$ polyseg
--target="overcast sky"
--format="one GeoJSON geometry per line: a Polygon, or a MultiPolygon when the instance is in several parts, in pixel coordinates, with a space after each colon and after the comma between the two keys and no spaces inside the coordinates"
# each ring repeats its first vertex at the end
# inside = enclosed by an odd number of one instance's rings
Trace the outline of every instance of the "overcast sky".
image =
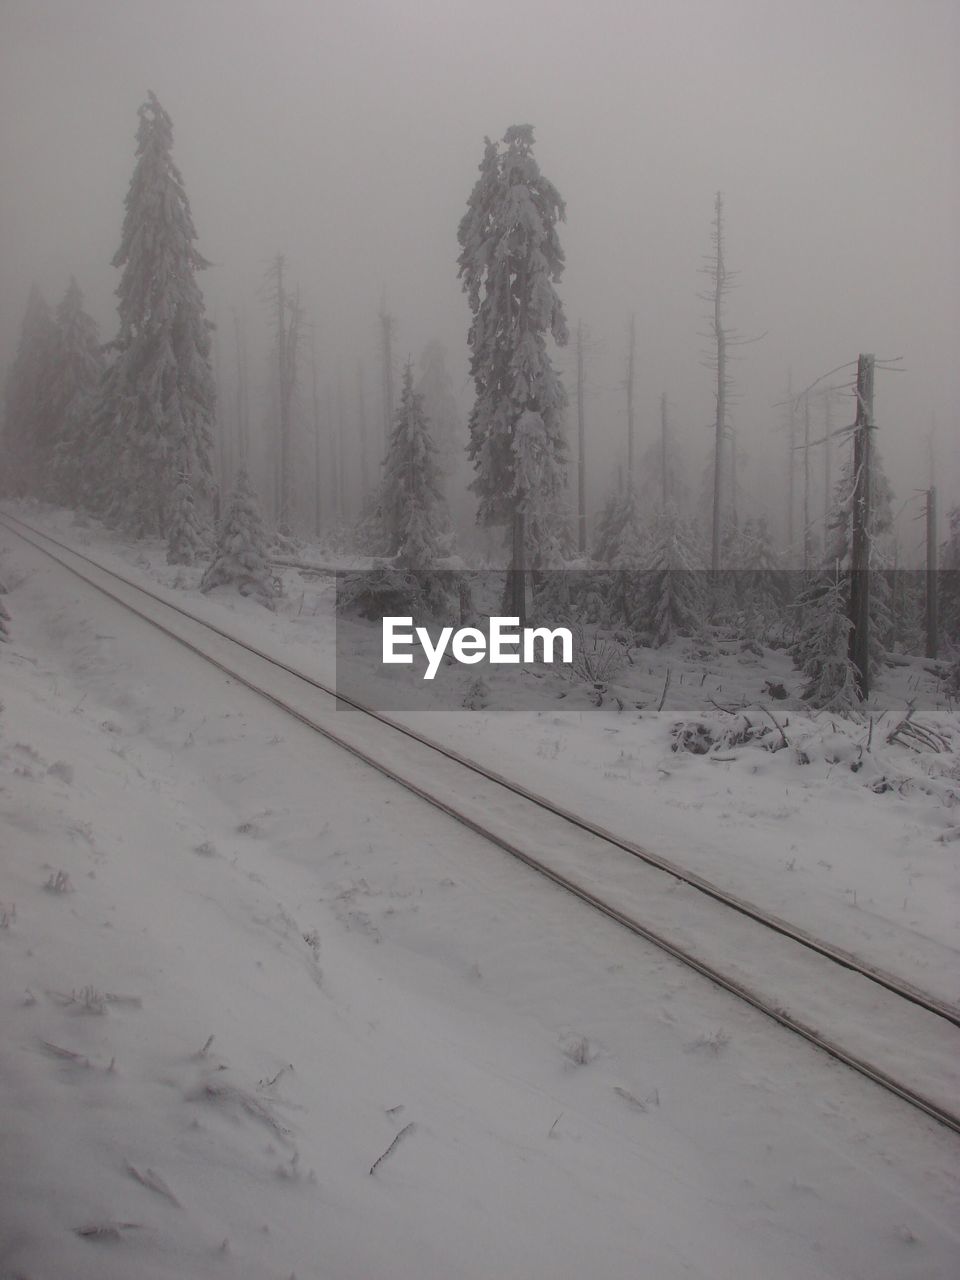
{"type": "Polygon", "coordinates": [[[432,335],[442,337],[463,380],[468,313],[456,272],[456,229],[480,161],[484,135],[500,136],[510,123],[533,123],[539,164],[567,201],[565,299],[569,321],[589,322],[597,350],[591,361],[593,429],[620,440],[626,319],[634,309],[642,343],[637,382],[642,432],[652,436],[660,391],[707,452],[711,375],[698,364],[703,324],[697,270],[708,247],[714,192],[725,192],[729,262],[741,271],[728,318],[745,336],[766,335],[741,353],[737,416],[745,441],[774,428],[788,366],[798,387],[865,350],[903,358],[907,373],[878,379],[877,417],[901,497],[924,480],[923,443],[935,414],[943,475],[957,486],[960,320],[959,7],[954,0],[750,0],[666,1],[455,0],[1,0],[0,22],[0,359],[10,361],[31,279],[55,302],[74,272],[107,338],[114,332],[115,253],[133,161],[137,107],[151,88],[174,119],[176,156],[191,200],[201,250],[216,265],[201,278],[211,314],[225,321],[234,305],[245,307],[254,339],[265,320],[256,294],[267,258],[282,249],[315,317],[325,370],[375,362],[376,315],[382,295],[398,319],[398,355],[417,354],[432,335]]]}

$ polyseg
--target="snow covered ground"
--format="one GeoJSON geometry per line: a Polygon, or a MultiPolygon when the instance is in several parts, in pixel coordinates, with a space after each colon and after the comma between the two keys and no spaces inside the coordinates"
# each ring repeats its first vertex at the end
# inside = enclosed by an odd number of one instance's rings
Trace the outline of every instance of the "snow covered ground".
{"type": "MultiPolygon", "coordinates": [[[[960,1257],[955,1211],[960,1180],[958,1140],[564,895],[298,725],[0,531],[0,571],[10,585],[11,643],[0,648],[0,1009],[0,1066],[7,1114],[0,1139],[0,1272],[3,1276],[556,1277],[850,1278],[953,1277],[960,1257]]],[[[519,700],[534,677],[511,673],[485,710],[416,714],[424,729],[646,844],[951,999],[957,999],[955,756],[921,760],[878,734],[863,768],[852,774],[844,743],[790,707],[789,752],[754,744],[698,756],[670,751],[672,725],[695,717],[720,726],[731,717],[680,697],[680,672],[705,666],[672,653],[674,707],[621,710],[569,685],[556,710],[495,711],[497,697],[519,700]],[[897,776],[896,790],[870,790],[873,774],[897,776]]],[[[175,598],[306,669],[332,675],[330,590],[288,571],[278,614],[226,593],[204,598],[150,547],[130,548],[63,513],[44,513],[43,526],[153,584],[182,580],[175,598]]],[[[782,658],[755,668],[720,654],[701,687],[723,702],[758,696],[763,678],[791,676],[782,658]]],[[[893,723],[917,670],[883,694],[893,723]]],[[[956,714],[931,699],[928,715],[956,735],[956,714]]],[[[663,667],[646,677],[657,701],[663,667]]]]}

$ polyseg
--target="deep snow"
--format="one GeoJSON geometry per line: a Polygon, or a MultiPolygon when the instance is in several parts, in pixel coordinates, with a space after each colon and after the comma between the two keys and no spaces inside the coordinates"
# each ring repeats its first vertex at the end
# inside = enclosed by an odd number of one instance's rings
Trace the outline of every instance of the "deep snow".
{"type": "MultiPolygon", "coordinates": [[[[5,1122],[0,1140],[3,1266],[9,1276],[536,1276],[869,1277],[954,1276],[960,1252],[954,1217],[960,1169],[956,1139],[567,897],[271,708],[0,531],[1,569],[11,588],[12,641],[0,650],[0,955],[5,1122]],[[413,1125],[372,1175],[367,1171],[408,1123],[413,1125]]],[[[507,772],[522,763],[524,779],[656,848],[754,895],[955,999],[956,845],[937,840],[956,826],[956,812],[922,791],[877,795],[826,762],[802,767],[758,748],[729,763],[669,752],[670,704],[660,716],[624,717],[609,706],[552,712],[429,714],[421,722],[507,772]]],[[[188,595],[188,605],[318,671],[329,661],[329,601],[288,571],[287,607],[276,617],[237,597],[188,595]]],[[[169,581],[175,572],[145,556],[140,572],[169,581]]],[[[107,562],[108,536],[80,530],[107,562]]],[[[113,546],[126,563],[144,553],[113,546]]]]}

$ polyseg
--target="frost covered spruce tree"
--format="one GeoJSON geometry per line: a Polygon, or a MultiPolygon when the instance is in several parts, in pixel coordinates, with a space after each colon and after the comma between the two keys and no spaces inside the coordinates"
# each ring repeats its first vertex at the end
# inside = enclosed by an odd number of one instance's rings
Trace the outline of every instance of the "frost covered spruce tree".
{"type": "Polygon", "coordinates": [[[804,617],[804,626],[790,653],[805,678],[801,696],[813,706],[847,716],[852,715],[859,701],[855,668],[849,656],[849,638],[852,625],[847,614],[848,587],[838,566],[833,572],[825,571],[808,574],[796,605],[804,617]]]}
{"type": "Polygon", "coordinates": [[[55,339],[55,324],[48,305],[35,285],[31,290],[22,324],[17,353],[6,380],[0,475],[0,487],[5,495],[13,497],[38,496],[41,492],[52,432],[49,387],[52,370],[55,339]]]}
{"type": "Polygon", "coordinates": [[[47,491],[54,501],[74,508],[84,503],[94,479],[89,472],[92,420],[105,366],[104,357],[96,323],[84,309],[82,292],[72,277],[57,311],[54,339],[54,353],[49,390],[54,431],[47,491]]]}
{"type": "Polygon", "coordinates": [[[510,531],[510,567],[504,609],[526,623],[525,569],[543,567],[551,546],[555,546],[559,503],[565,480],[565,445],[562,425],[567,396],[547,353],[547,337],[564,346],[568,335],[562,304],[554,286],[562,274],[565,259],[556,230],[565,213],[564,203],[554,186],[542,175],[533,154],[534,131],[530,125],[510,126],[499,144],[487,139],[479,175],[458,230],[460,275],[473,317],[468,336],[476,398],[469,420],[469,455],[477,472],[471,487],[479,496],[478,521],[484,525],[508,524],[510,531]]]}
{"type": "Polygon", "coordinates": [[[189,458],[182,452],[179,464],[177,484],[173,494],[167,543],[167,562],[171,564],[192,565],[205,556],[209,550],[208,524],[197,510],[194,485],[190,481],[189,458]]]}
{"type": "Polygon", "coordinates": [[[221,585],[236,586],[242,595],[254,595],[266,606],[272,608],[274,595],[268,558],[269,548],[258,499],[250,484],[246,470],[241,468],[218,530],[212,561],[204,572],[200,586],[205,593],[221,585]]]}
{"type": "Polygon", "coordinates": [[[376,513],[380,526],[380,543],[391,562],[376,569],[345,577],[337,599],[340,609],[358,608],[365,617],[379,617],[389,613],[432,615],[451,610],[455,586],[448,571],[432,572],[438,560],[448,552],[449,518],[442,492],[442,479],[438,451],[431,436],[421,394],[414,390],[412,365],[408,362],[404,371],[400,405],[396,413],[384,465],[376,513]]]}
{"type": "Polygon", "coordinates": [[[668,501],[654,519],[649,535],[647,557],[649,571],[644,577],[645,592],[644,611],[646,629],[654,646],[659,648],[678,635],[690,637],[704,632],[708,608],[708,601],[704,581],[704,560],[692,529],[672,501],[668,501]]]}
{"type": "Polygon", "coordinates": [[[136,163],[126,200],[121,242],[112,264],[123,271],[118,289],[120,330],[112,345],[115,357],[106,375],[95,421],[97,468],[104,478],[97,505],[109,519],[134,536],[170,535],[175,507],[174,494],[181,482],[192,486],[196,508],[204,511],[211,488],[211,433],[215,401],[215,385],[210,360],[210,329],[195,273],[209,265],[196,248],[196,234],[182,177],[172,158],[173,126],[169,116],[152,92],[139,110],[136,163]]]}
{"type": "Polygon", "coordinates": [[[423,405],[423,396],[413,389],[412,365],[408,362],[404,371],[401,398],[385,461],[381,486],[380,511],[388,554],[396,556],[402,564],[413,569],[428,569],[444,554],[449,522],[442,490],[438,451],[430,433],[423,405]]]}

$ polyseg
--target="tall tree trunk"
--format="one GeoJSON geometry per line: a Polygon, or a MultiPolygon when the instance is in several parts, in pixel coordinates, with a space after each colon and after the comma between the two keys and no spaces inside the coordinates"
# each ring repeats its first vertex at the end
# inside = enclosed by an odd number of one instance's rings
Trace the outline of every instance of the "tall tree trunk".
{"type": "Polygon", "coordinates": [[[312,398],[314,437],[314,528],[315,536],[319,539],[321,532],[322,499],[321,494],[321,418],[318,379],[318,365],[315,336],[312,351],[312,398]]]}
{"type": "Polygon", "coordinates": [[[723,321],[722,307],[726,281],[723,234],[723,208],[722,195],[718,190],[715,202],[715,222],[714,305],[713,326],[716,345],[716,402],[711,553],[711,569],[714,574],[718,574],[721,564],[721,520],[723,449],[726,424],[726,352],[727,336],[723,321]]]}
{"type": "Polygon", "coordinates": [[[937,577],[938,561],[937,532],[937,488],[932,486],[927,490],[926,519],[926,561],[925,584],[926,588],[925,611],[926,619],[926,657],[935,659],[938,655],[938,581],[937,577]]]}
{"type": "Polygon", "coordinates": [[[578,549],[581,556],[586,554],[587,544],[586,472],[585,451],[584,386],[584,330],[582,320],[577,326],[577,406],[578,428],[578,549]]]}
{"type": "Polygon", "coordinates": [[[805,572],[809,570],[812,558],[812,536],[810,503],[811,491],[810,446],[810,414],[809,399],[805,394],[804,399],[804,434],[803,463],[803,568],[805,572]]]}
{"type": "Polygon", "coordinates": [[[873,426],[874,398],[874,356],[861,354],[858,359],[857,386],[857,404],[853,462],[855,481],[853,501],[851,577],[849,616],[852,625],[848,654],[856,669],[857,690],[863,701],[869,696],[870,547],[871,433],[873,426]]]}
{"type": "Polygon", "coordinates": [[[275,523],[279,528],[286,520],[285,506],[287,465],[287,359],[286,300],[284,281],[284,257],[281,253],[276,259],[277,299],[277,356],[279,439],[279,459],[276,467],[275,496],[275,523]]]}
{"type": "Polygon", "coordinates": [[[832,433],[832,404],[829,392],[824,394],[824,548],[825,558],[828,549],[832,496],[832,452],[833,448],[832,433]]]}
{"type": "Polygon", "coordinates": [[[381,328],[381,380],[384,441],[383,445],[384,457],[388,449],[393,426],[394,411],[392,358],[392,341],[395,319],[382,308],[379,317],[381,328]]]}
{"type": "Polygon", "coordinates": [[[626,381],[627,409],[627,482],[632,490],[635,480],[635,416],[634,405],[636,340],[635,313],[631,313],[629,324],[627,376],[626,381]]]}
{"type": "Polygon", "coordinates": [[[660,410],[661,423],[660,444],[661,494],[661,512],[666,509],[669,498],[668,445],[668,409],[666,392],[661,393],[660,410]]]}

